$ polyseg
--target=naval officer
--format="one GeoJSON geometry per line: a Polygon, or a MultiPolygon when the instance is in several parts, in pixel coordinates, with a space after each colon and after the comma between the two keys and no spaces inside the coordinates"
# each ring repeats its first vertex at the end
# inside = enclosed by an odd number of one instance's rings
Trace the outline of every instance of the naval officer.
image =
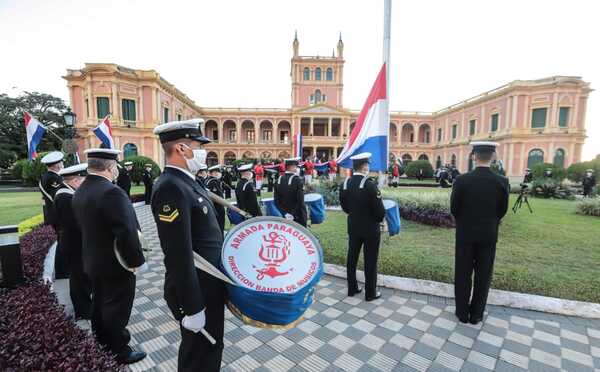
{"type": "Polygon", "coordinates": [[[219,268],[223,236],[217,217],[217,213],[204,187],[195,181],[195,175],[206,160],[206,150],[202,149],[203,145],[211,141],[201,133],[202,118],[168,123],[157,126],[154,131],[159,138],[165,153],[166,165],[163,172],[156,182],[152,198],[152,211],[156,223],[166,269],[164,287],[164,297],[175,319],[180,322],[181,342],[178,355],[178,371],[218,371],[221,364],[223,345],[224,323],[224,303],[225,289],[222,281],[194,267],[193,252],[197,253],[214,266],[219,268]],[[216,341],[213,346],[200,331],[204,328],[216,341]]]}
{"type": "Polygon", "coordinates": [[[252,181],[252,172],[253,164],[249,163],[238,167],[238,171],[240,174],[240,180],[237,182],[235,191],[237,204],[239,208],[249,213],[254,217],[258,216],[262,216],[262,212],[258,203],[254,184],[252,181]]]}
{"type": "Polygon", "coordinates": [[[286,218],[291,219],[305,227],[307,226],[307,211],[304,200],[303,182],[298,174],[298,165],[301,157],[285,159],[285,173],[279,178],[275,187],[274,197],[275,205],[284,216],[286,218]]]}
{"type": "Polygon", "coordinates": [[[497,144],[492,142],[472,142],[473,151],[472,155],[476,168],[470,172],[458,177],[454,182],[451,197],[451,212],[456,221],[455,258],[455,289],[456,315],[461,322],[476,324],[482,320],[487,300],[489,288],[491,281],[500,221],[507,212],[510,185],[507,178],[494,173],[490,168],[497,144]],[[471,297],[473,272],[473,292],[471,297]]]}
{"type": "Polygon", "coordinates": [[[144,195],[144,200],[146,205],[150,204],[151,200],[150,200],[152,193],[153,183],[152,168],[152,164],[148,163],[149,164],[145,164],[144,169],[142,173],[142,180],[145,188],[144,195]]]}
{"type": "Polygon", "coordinates": [[[340,201],[342,209],[348,214],[347,225],[347,230],[349,238],[349,246],[347,260],[347,271],[348,295],[353,296],[363,290],[357,286],[356,271],[360,251],[364,246],[365,284],[365,301],[372,301],[382,296],[377,290],[377,265],[381,231],[381,224],[385,216],[385,210],[377,183],[368,177],[369,171],[369,161],[371,153],[366,152],[352,156],[353,175],[345,180],[340,191],[340,201]]]}
{"type": "Polygon", "coordinates": [[[117,179],[117,185],[124,190],[128,197],[130,196],[131,184],[131,173],[133,169],[133,162],[131,161],[124,162],[124,167],[119,169],[119,175],[117,179]]]}
{"type": "Polygon", "coordinates": [[[204,164],[201,164],[197,173],[196,174],[196,180],[202,187],[206,188],[206,183],[208,176],[208,169],[207,165],[203,163],[204,164]]]}
{"type": "Polygon", "coordinates": [[[130,335],[126,327],[130,317],[134,299],[136,281],[135,274],[147,269],[139,237],[139,225],[132,204],[123,190],[114,184],[118,175],[117,160],[120,150],[98,148],[83,151],[87,156],[88,174],[85,180],[73,195],[72,206],[75,217],[81,229],[82,239],[82,256],[84,271],[91,280],[92,288],[92,312],[91,317],[92,329],[99,343],[116,356],[118,363],[128,364],[138,362],[147,356],[144,352],[134,351],[129,345],[130,335]]]}
{"type": "MultiPolygon", "coordinates": [[[[210,191],[214,193],[224,199],[224,184],[222,180],[221,165],[214,165],[208,168],[208,172],[209,172],[206,183],[206,188],[210,191]]],[[[222,231],[224,231],[225,217],[225,210],[224,206],[215,204],[214,206],[217,214],[217,220],[222,231]]]]}

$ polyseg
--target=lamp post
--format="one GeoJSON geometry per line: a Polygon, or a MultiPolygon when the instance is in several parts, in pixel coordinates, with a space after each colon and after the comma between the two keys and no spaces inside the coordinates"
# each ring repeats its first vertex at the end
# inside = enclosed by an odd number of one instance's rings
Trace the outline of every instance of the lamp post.
{"type": "Polygon", "coordinates": [[[77,143],[73,140],[74,136],[75,138],[76,130],[74,126],[76,121],[76,113],[72,112],[70,107],[68,107],[66,112],[62,115],[66,126],[65,131],[65,138],[63,142],[63,149],[68,155],[72,155],[73,160],[72,163],[75,164],[79,162],[77,156],[76,156],[78,148],[77,143]]]}

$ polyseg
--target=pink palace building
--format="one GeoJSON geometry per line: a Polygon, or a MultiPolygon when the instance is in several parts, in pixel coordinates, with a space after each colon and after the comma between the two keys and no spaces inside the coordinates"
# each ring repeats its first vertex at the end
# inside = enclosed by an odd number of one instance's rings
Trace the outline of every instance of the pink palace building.
{"type": "MultiPolygon", "coordinates": [[[[80,152],[85,148],[99,144],[91,130],[108,113],[112,113],[111,122],[116,146],[123,151],[125,157],[136,154],[147,156],[162,164],[163,156],[159,142],[152,132],[156,125],[169,121],[203,117],[206,121],[205,132],[214,142],[207,146],[209,164],[226,163],[245,158],[280,158],[290,156],[292,149],[291,138],[298,132],[302,132],[304,143],[303,154],[330,158],[339,154],[352,130],[360,111],[345,108],[343,104],[344,45],[340,37],[335,54],[329,57],[299,55],[299,40],[294,38],[291,65],[291,108],[213,108],[200,106],[154,70],[136,70],[113,64],[86,63],[83,69],[67,70],[65,77],[70,95],[71,106],[77,115],[76,127],[79,138],[80,152]]],[[[471,169],[469,142],[475,140],[492,140],[500,143],[498,152],[508,176],[519,177],[526,168],[540,162],[549,162],[564,166],[581,161],[582,146],[586,137],[585,126],[587,99],[591,90],[590,85],[579,77],[556,76],[535,80],[517,80],[434,112],[414,112],[392,111],[390,121],[390,156],[408,161],[422,159],[430,161],[434,168],[446,163],[455,164],[462,173],[471,169]]]]}

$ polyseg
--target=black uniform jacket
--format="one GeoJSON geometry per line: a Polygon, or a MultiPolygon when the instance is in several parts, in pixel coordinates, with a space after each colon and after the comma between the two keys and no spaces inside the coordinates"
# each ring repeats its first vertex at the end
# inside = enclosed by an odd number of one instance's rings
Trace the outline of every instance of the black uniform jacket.
{"type": "Polygon", "coordinates": [[[153,185],[152,184],[153,180],[152,179],[152,174],[146,170],[144,170],[142,174],[142,179],[145,186],[153,185]]]}
{"type": "Polygon", "coordinates": [[[342,209],[348,214],[347,227],[349,235],[354,235],[366,237],[380,234],[381,229],[380,224],[383,220],[385,216],[385,208],[383,204],[380,192],[375,181],[361,174],[356,174],[345,180],[340,189],[340,201],[342,209]]]}
{"type": "MultiPolygon", "coordinates": [[[[221,180],[214,177],[208,176],[205,187],[210,191],[214,193],[222,198],[224,197],[223,184],[221,180]]],[[[217,213],[217,216],[219,220],[225,216],[225,210],[224,206],[217,204],[213,204],[217,213]]]]}
{"type": "Polygon", "coordinates": [[[57,214],[57,222],[59,229],[59,243],[67,257],[69,265],[82,265],[82,237],[80,229],[72,207],[72,202],[74,191],[69,187],[63,187],[55,194],[54,203],[57,214]]]}
{"type": "Polygon", "coordinates": [[[589,177],[585,176],[583,179],[582,183],[584,187],[591,188],[595,186],[596,184],[596,180],[595,175],[593,175],[589,177]]]}
{"type": "Polygon", "coordinates": [[[507,178],[493,173],[489,167],[478,167],[472,171],[458,177],[454,182],[451,197],[451,212],[456,221],[456,242],[474,242],[486,244],[492,244],[497,243],[499,222],[507,212],[510,186],[507,178]]]}
{"type": "Polygon", "coordinates": [[[294,221],[306,226],[307,218],[307,212],[304,200],[303,183],[302,178],[295,174],[287,172],[279,178],[275,186],[274,199],[276,206],[284,215],[287,213],[294,215],[294,221]]]}
{"type": "Polygon", "coordinates": [[[117,179],[117,185],[123,189],[126,193],[128,195],[130,194],[131,184],[131,179],[129,173],[126,169],[122,168],[124,169],[119,169],[119,175],[117,179]]]}
{"type": "Polygon", "coordinates": [[[205,283],[201,283],[198,276],[200,271],[194,267],[193,252],[196,252],[216,267],[220,267],[220,259],[223,240],[223,235],[216,218],[216,213],[213,204],[204,188],[198,184],[191,174],[177,168],[167,166],[157,180],[154,186],[152,198],[152,211],[156,223],[161,246],[164,253],[164,262],[166,269],[164,288],[164,295],[168,305],[177,320],[183,315],[192,315],[204,310],[208,301],[202,288],[205,283]]]}
{"type": "Polygon", "coordinates": [[[81,229],[82,237],[82,255],[85,273],[92,277],[116,278],[131,274],[118,261],[114,252],[115,243],[118,251],[128,267],[133,268],[141,266],[145,262],[138,234],[139,225],[132,204],[123,190],[102,176],[89,174],[73,196],[72,205],[75,217],[81,229]]]}
{"type": "Polygon", "coordinates": [[[245,179],[241,178],[237,183],[235,191],[236,196],[237,206],[241,209],[249,213],[253,216],[262,216],[262,212],[258,203],[255,188],[254,182],[250,180],[245,179]]]}
{"type": "Polygon", "coordinates": [[[41,190],[48,212],[51,221],[47,221],[51,224],[56,224],[56,217],[55,212],[53,206],[53,201],[55,194],[59,189],[63,187],[63,178],[57,173],[53,171],[49,170],[43,174],[40,181],[41,190]]]}

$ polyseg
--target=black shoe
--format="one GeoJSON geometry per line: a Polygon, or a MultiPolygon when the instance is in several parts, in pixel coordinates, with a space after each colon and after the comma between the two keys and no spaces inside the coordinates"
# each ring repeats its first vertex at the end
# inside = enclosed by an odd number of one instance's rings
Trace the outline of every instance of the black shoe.
{"type": "Polygon", "coordinates": [[[469,322],[474,325],[476,325],[481,322],[483,317],[470,317],[469,322]]]}
{"type": "Polygon", "coordinates": [[[374,296],[366,296],[365,299],[368,302],[378,299],[381,297],[381,293],[379,291],[377,292],[376,292],[374,296]]]}
{"type": "Polygon", "coordinates": [[[121,357],[119,356],[115,359],[121,364],[131,364],[136,363],[144,359],[147,355],[145,352],[132,350],[132,351],[127,354],[126,355],[121,357]]]}
{"type": "Polygon", "coordinates": [[[349,297],[353,297],[353,296],[362,292],[362,288],[358,287],[357,289],[353,290],[348,290],[348,295],[349,297]]]}
{"type": "Polygon", "coordinates": [[[469,317],[467,316],[459,316],[456,312],[455,314],[457,318],[458,318],[461,323],[467,324],[469,321],[469,317]]]}

